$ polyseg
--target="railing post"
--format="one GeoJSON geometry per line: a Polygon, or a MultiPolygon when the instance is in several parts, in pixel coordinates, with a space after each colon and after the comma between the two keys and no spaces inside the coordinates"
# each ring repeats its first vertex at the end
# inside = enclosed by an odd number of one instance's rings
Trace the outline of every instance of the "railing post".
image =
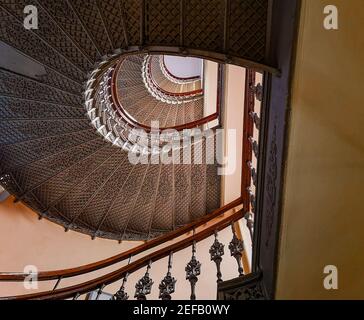
{"type": "Polygon", "coordinates": [[[129,274],[130,273],[126,273],[126,274],[123,279],[122,284],[119,290],[114,294],[113,299],[114,300],[127,300],[129,299],[129,295],[125,292],[125,285],[127,281],[129,274]]]}
{"type": "Polygon", "coordinates": [[[251,212],[247,212],[244,217],[246,219],[247,227],[248,227],[251,239],[253,242],[253,235],[254,225],[253,214],[251,212]]]}
{"type": "Polygon", "coordinates": [[[215,231],[214,235],[215,239],[214,242],[210,248],[209,253],[210,253],[211,261],[214,261],[216,265],[217,271],[217,283],[222,282],[222,276],[221,267],[222,257],[224,254],[224,244],[218,241],[218,237],[217,239],[218,234],[216,230],[215,231]]]}
{"type": "Polygon", "coordinates": [[[244,270],[243,270],[241,258],[242,258],[242,252],[244,249],[244,244],[242,240],[238,239],[238,238],[235,231],[234,224],[233,222],[231,225],[233,236],[233,238],[229,244],[229,249],[231,253],[231,257],[232,256],[236,259],[238,266],[239,277],[244,275],[244,270]]]}
{"type": "Polygon", "coordinates": [[[160,294],[159,292],[159,297],[163,300],[171,300],[171,294],[175,292],[175,285],[177,280],[173,277],[171,275],[172,262],[173,252],[171,252],[169,256],[168,263],[168,269],[167,274],[161,282],[159,286],[160,294]]]}
{"type": "Polygon", "coordinates": [[[186,280],[189,280],[191,287],[191,294],[190,299],[192,300],[196,300],[195,287],[198,280],[198,276],[200,275],[201,269],[201,263],[197,260],[195,255],[196,251],[196,241],[194,241],[192,247],[192,257],[185,269],[186,273],[186,280]]]}
{"type": "Polygon", "coordinates": [[[134,297],[138,299],[136,300],[147,300],[146,295],[150,294],[151,293],[151,289],[154,282],[153,281],[149,276],[149,271],[151,267],[151,261],[149,261],[145,275],[139,280],[135,286],[136,290],[134,297]]]}
{"type": "Polygon", "coordinates": [[[101,294],[102,294],[102,290],[104,289],[105,285],[104,284],[98,289],[96,299],[94,300],[98,300],[101,294]]]}
{"type": "Polygon", "coordinates": [[[57,283],[56,281],[54,288],[53,286],[53,291],[55,291],[59,285],[62,279],[62,276],[61,276],[57,279],[57,283]]]}
{"type": "MultiPolygon", "coordinates": [[[[113,297],[113,300],[127,300],[129,299],[129,295],[125,292],[125,285],[127,281],[129,275],[128,271],[124,276],[121,287],[120,288],[115,294],[113,297]]],[[[127,265],[129,265],[131,261],[132,256],[129,256],[128,263],[127,265]]]]}

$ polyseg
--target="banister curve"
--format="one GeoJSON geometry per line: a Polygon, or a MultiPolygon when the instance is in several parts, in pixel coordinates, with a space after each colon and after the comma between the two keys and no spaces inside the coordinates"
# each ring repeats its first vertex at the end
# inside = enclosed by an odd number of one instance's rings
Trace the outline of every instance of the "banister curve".
{"type": "MultiPolygon", "coordinates": [[[[125,260],[142,252],[153,248],[184,234],[189,232],[215,218],[242,204],[242,199],[241,197],[207,215],[189,224],[178,229],[151,240],[141,245],[109,258],[78,267],[52,271],[42,271],[37,274],[37,280],[40,281],[56,280],[62,277],[62,279],[80,275],[102,269],[125,260]]],[[[24,280],[30,274],[24,273],[0,272],[0,281],[19,282],[24,280]]]]}
{"type": "Polygon", "coordinates": [[[245,212],[241,209],[229,216],[225,217],[220,221],[213,225],[209,226],[203,230],[184,239],[147,255],[129,264],[107,274],[91,280],[75,285],[59,289],[37,293],[8,297],[4,297],[0,298],[4,300],[50,300],[71,298],[78,294],[83,294],[98,289],[121,279],[128,273],[134,272],[145,266],[150,262],[154,262],[168,256],[172,252],[178,252],[197,242],[201,241],[212,235],[217,231],[222,230],[243,217],[245,212]]]}

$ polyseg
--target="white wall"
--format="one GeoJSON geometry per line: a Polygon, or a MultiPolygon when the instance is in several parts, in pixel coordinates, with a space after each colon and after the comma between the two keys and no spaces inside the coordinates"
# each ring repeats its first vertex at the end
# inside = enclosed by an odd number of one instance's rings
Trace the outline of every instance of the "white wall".
{"type": "Polygon", "coordinates": [[[204,117],[215,113],[217,105],[217,92],[218,70],[218,63],[212,62],[213,61],[204,60],[204,76],[203,81],[204,89],[204,117]]]}
{"type": "MultiPolygon", "coordinates": [[[[225,173],[230,173],[223,176],[222,182],[223,198],[223,204],[226,204],[240,197],[241,191],[241,182],[242,170],[241,166],[242,160],[242,142],[243,132],[244,110],[245,86],[245,69],[237,66],[228,65],[226,66],[225,87],[225,98],[224,123],[224,128],[235,131],[236,140],[225,144],[225,156],[227,157],[227,161],[225,173]]],[[[227,136],[227,130],[225,130],[225,141],[228,141],[227,136]]]]}
{"type": "Polygon", "coordinates": [[[173,75],[177,77],[186,78],[198,76],[201,76],[203,59],[188,57],[172,56],[164,55],[165,63],[167,68],[173,75]]]}
{"type": "MultiPolygon", "coordinates": [[[[243,134],[244,111],[245,95],[246,69],[241,67],[231,65],[227,65],[225,76],[225,98],[224,123],[224,128],[236,131],[235,132],[236,141],[230,141],[227,137],[228,133],[225,129],[225,155],[227,159],[227,164],[225,168],[225,174],[222,178],[222,204],[227,204],[240,197],[241,193],[242,162],[243,144],[242,138],[243,134]]],[[[241,219],[238,224],[245,247],[245,257],[250,267],[251,266],[252,248],[251,238],[245,219],[241,219]]]]}

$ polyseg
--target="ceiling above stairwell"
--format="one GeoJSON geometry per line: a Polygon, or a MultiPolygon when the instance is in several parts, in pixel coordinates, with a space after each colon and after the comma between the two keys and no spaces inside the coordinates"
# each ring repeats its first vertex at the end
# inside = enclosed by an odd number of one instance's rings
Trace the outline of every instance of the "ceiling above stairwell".
{"type": "Polygon", "coordinates": [[[169,55],[165,55],[163,58],[165,66],[171,74],[178,78],[187,78],[202,77],[203,64],[203,60],[198,58],[188,57],[173,56],[169,55]]]}
{"type": "MultiPolygon", "coordinates": [[[[177,127],[202,118],[203,92],[181,97],[174,94],[186,90],[187,85],[176,81],[175,87],[169,86],[170,78],[166,76],[165,82],[157,82],[158,92],[153,95],[145,86],[137,55],[126,58],[129,64],[119,74],[118,99],[134,122],[120,128],[116,110],[97,106],[110,96],[99,87],[97,92],[86,83],[93,76],[99,76],[93,80],[108,81],[105,73],[110,67],[109,62],[125,58],[125,54],[154,52],[191,55],[244,65],[246,63],[265,67],[266,21],[268,7],[265,0],[234,1],[226,8],[226,1],[209,1],[203,5],[197,0],[186,1],[182,13],[179,1],[148,1],[145,8],[140,0],[120,1],[116,7],[112,0],[98,1],[56,1],[38,0],[39,29],[27,30],[22,26],[24,8],[28,3],[22,0],[5,0],[0,3],[0,40],[20,53],[22,58],[42,69],[37,75],[13,67],[10,63],[3,65],[0,74],[0,183],[14,196],[39,214],[65,227],[91,235],[119,240],[128,239],[133,240],[148,239],[160,233],[167,232],[196,219],[220,206],[220,178],[217,173],[217,164],[205,164],[202,158],[199,164],[131,164],[128,157],[135,143],[125,138],[132,125],[144,128],[156,119],[166,128],[177,127]],[[230,13],[227,22],[224,12],[230,13]]],[[[203,141],[197,146],[203,151],[214,154],[203,141]]]]}

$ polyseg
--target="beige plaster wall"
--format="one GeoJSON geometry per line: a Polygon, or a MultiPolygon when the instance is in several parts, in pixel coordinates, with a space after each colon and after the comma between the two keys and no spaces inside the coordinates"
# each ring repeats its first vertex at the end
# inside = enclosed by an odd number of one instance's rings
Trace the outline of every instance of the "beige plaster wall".
{"type": "MultiPolygon", "coordinates": [[[[45,219],[39,221],[37,215],[31,210],[20,203],[16,204],[13,203],[13,198],[8,198],[7,201],[0,203],[0,271],[5,272],[23,272],[24,267],[28,265],[33,265],[37,267],[39,271],[52,270],[75,267],[100,260],[112,256],[128,249],[139,243],[127,242],[120,244],[115,241],[100,239],[93,240],[88,236],[72,231],[66,233],[62,227],[45,219]]],[[[1,283],[0,288],[0,296],[23,293],[29,293],[24,291],[22,284],[5,283],[1,283]]],[[[39,289],[48,289],[56,283],[47,282],[40,286],[39,289]]],[[[63,280],[64,285],[71,282],[68,280],[63,280]]],[[[81,279],[89,279],[87,276],[81,279]]]]}
{"type": "Polygon", "coordinates": [[[204,80],[203,78],[204,86],[204,116],[207,116],[216,112],[216,107],[217,99],[216,95],[217,91],[218,69],[218,63],[208,60],[204,60],[204,80]]]}
{"type": "MultiPolygon", "coordinates": [[[[14,204],[11,198],[0,204],[0,272],[23,272],[23,268],[27,265],[35,265],[39,271],[54,270],[65,268],[75,267],[100,260],[122,252],[140,243],[141,242],[124,242],[120,245],[115,241],[100,239],[91,240],[89,236],[71,231],[65,233],[63,228],[44,219],[39,222],[36,214],[21,204],[14,204]]],[[[213,241],[213,236],[197,244],[197,257],[202,265],[202,271],[198,282],[196,291],[198,299],[216,299],[216,269],[214,263],[210,260],[209,249],[213,241]]],[[[189,299],[190,285],[185,279],[185,267],[191,257],[191,248],[187,248],[175,254],[172,272],[177,281],[177,288],[173,299],[189,299]]],[[[232,237],[231,230],[227,229],[219,233],[219,240],[225,244],[225,254],[222,266],[223,275],[224,279],[231,279],[238,276],[236,260],[229,255],[228,244],[232,237]]],[[[50,282],[39,282],[38,290],[25,290],[22,283],[0,283],[0,296],[5,296],[32,293],[37,291],[50,290],[54,287],[55,281],[50,282]]],[[[154,282],[152,293],[148,299],[158,299],[158,286],[161,280],[165,276],[167,268],[167,257],[153,264],[150,274],[154,282]]],[[[62,280],[60,287],[72,285],[80,282],[89,280],[120,267],[127,262],[123,262],[113,267],[106,268],[101,272],[95,272],[85,276],[62,280]]],[[[136,281],[144,275],[145,267],[130,276],[126,288],[132,300],[134,294],[136,281]]],[[[105,288],[106,292],[115,293],[120,285],[120,281],[105,288]]]]}
{"type": "Polygon", "coordinates": [[[242,142],[243,130],[244,110],[245,88],[245,78],[246,70],[247,69],[231,65],[226,65],[225,82],[225,106],[223,124],[224,122],[224,128],[235,131],[236,142],[232,139],[228,139],[228,131],[225,129],[225,144],[224,149],[226,160],[226,164],[224,167],[224,174],[222,177],[222,203],[226,204],[240,197],[241,193],[241,183],[242,169],[241,165],[242,159],[242,142]]]}

